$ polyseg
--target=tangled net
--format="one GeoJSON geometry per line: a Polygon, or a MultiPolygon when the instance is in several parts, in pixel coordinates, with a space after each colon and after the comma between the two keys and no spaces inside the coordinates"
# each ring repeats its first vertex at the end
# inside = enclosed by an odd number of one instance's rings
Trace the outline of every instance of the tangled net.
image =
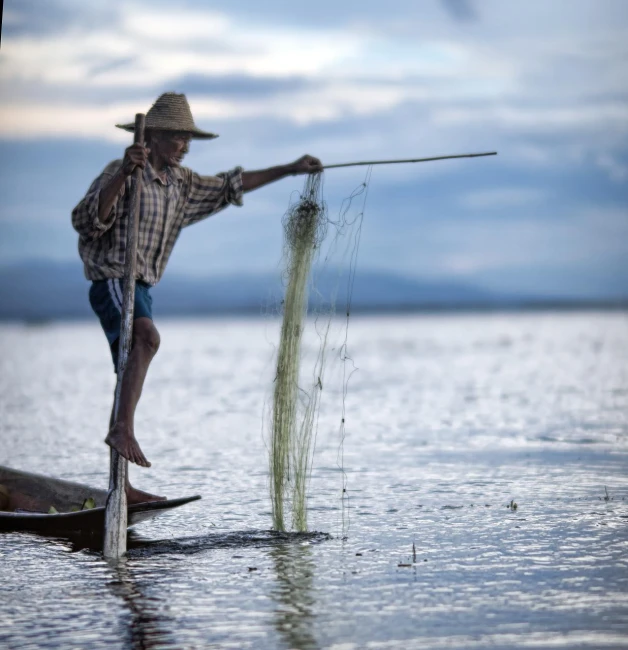
{"type": "MultiPolygon", "coordinates": [[[[327,223],[325,207],[321,199],[321,174],[311,174],[307,179],[299,201],[290,207],[283,220],[286,264],[284,275],[287,284],[283,306],[283,318],[278,351],[271,420],[272,428],[270,450],[271,498],[274,530],[285,531],[284,504],[292,502],[292,526],[302,532],[307,530],[306,485],[311,454],[312,431],[322,385],[319,373],[317,382],[308,392],[299,389],[300,354],[304,320],[308,302],[308,279],[316,250],[325,237],[327,223]],[[288,487],[292,485],[292,494],[288,494],[288,487]],[[299,397],[301,397],[301,414],[299,407],[299,397]]],[[[321,368],[324,361],[324,349],[316,362],[321,368]]]]}
{"type": "Polygon", "coordinates": [[[270,491],[274,530],[286,531],[285,509],[291,511],[292,527],[301,533],[307,531],[307,488],[312,466],[313,444],[317,428],[329,340],[336,306],[337,291],[343,279],[346,283],[345,321],[334,349],[342,366],[341,378],[342,386],[341,393],[342,407],[339,428],[338,466],[342,477],[342,527],[344,536],[349,519],[345,519],[346,483],[343,446],[345,434],[346,398],[349,381],[356,368],[347,352],[349,321],[362,223],[371,171],[369,166],[364,181],[342,203],[337,221],[328,219],[327,208],[322,197],[322,174],[310,175],[297,201],[291,205],[283,219],[284,235],[284,276],[285,294],[281,310],[283,318],[281,329],[270,419],[270,491]],[[317,303],[313,310],[316,315],[314,322],[318,343],[318,349],[309,380],[300,382],[302,342],[310,289],[315,295],[317,303]],[[313,262],[320,256],[323,269],[317,280],[326,279],[330,286],[322,293],[310,279],[313,262]],[[344,261],[349,266],[344,272],[339,268],[332,270],[331,263],[344,261]],[[362,209],[355,212],[352,204],[362,197],[362,209]],[[326,239],[329,225],[333,228],[332,236],[326,239]]]}

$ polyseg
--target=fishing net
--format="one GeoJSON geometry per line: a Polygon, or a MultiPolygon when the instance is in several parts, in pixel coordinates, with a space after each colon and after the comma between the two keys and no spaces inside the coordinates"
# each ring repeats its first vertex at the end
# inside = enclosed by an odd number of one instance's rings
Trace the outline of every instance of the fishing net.
{"type": "Polygon", "coordinates": [[[273,399],[270,456],[271,494],[274,530],[285,531],[284,505],[291,500],[293,526],[300,531],[306,530],[306,480],[311,448],[312,426],[320,389],[316,384],[307,391],[301,391],[299,387],[300,356],[303,325],[308,303],[308,281],[315,250],[324,238],[327,225],[324,206],[320,196],[321,174],[308,175],[301,198],[287,212],[283,221],[285,244],[284,256],[286,261],[285,278],[287,283],[283,305],[283,318],[280,335],[273,399]],[[292,483],[292,495],[287,495],[287,489],[292,483]]]}
{"type": "Polygon", "coordinates": [[[345,399],[350,373],[344,365],[350,359],[347,354],[348,323],[363,210],[356,216],[349,217],[351,204],[355,197],[366,193],[369,170],[366,181],[343,202],[338,219],[334,222],[328,218],[327,208],[322,196],[322,174],[312,174],[307,177],[303,191],[289,208],[284,218],[284,280],[285,292],[280,311],[282,316],[270,419],[270,492],[274,530],[287,530],[287,511],[291,516],[291,527],[301,532],[307,531],[307,489],[311,470],[313,450],[328,350],[328,341],[338,290],[343,276],[346,281],[346,320],[338,356],[343,365],[342,379],[343,383],[339,457],[338,463],[343,475],[343,529],[344,525],[344,497],[346,493],[346,477],[343,470],[342,448],[345,428],[345,399]],[[336,269],[336,281],[326,288],[325,295],[318,290],[312,268],[320,254],[330,226],[333,231],[323,255],[322,266],[328,270],[331,262],[343,258],[349,258],[348,272],[343,275],[340,269],[336,269]],[[317,333],[318,349],[306,372],[302,372],[302,341],[307,318],[310,294],[314,294],[311,323],[317,333]]]}
{"type": "Polygon", "coordinates": [[[341,409],[338,437],[339,441],[337,463],[342,479],[341,493],[342,536],[348,531],[349,519],[347,488],[347,476],[344,470],[344,442],[346,430],[346,403],[349,381],[357,368],[348,352],[348,336],[362,223],[373,165],[417,162],[496,155],[491,152],[415,159],[348,163],[328,167],[366,166],[365,180],[342,202],[337,220],[329,220],[322,194],[322,173],[307,177],[303,191],[284,216],[285,264],[284,274],[285,296],[280,311],[283,317],[277,356],[277,365],[270,421],[270,490],[274,530],[286,531],[286,510],[291,511],[292,527],[302,532],[307,530],[307,491],[312,465],[313,447],[316,435],[332,321],[341,284],[345,284],[345,320],[340,342],[335,348],[341,366],[341,409]],[[318,350],[307,380],[302,379],[302,343],[310,293],[319,299],[318,306],[310,311],[318,339],[318,350]],[[331,289],[328,281],[326,297],[313,280],[312,265],[319,256],[328,271],[336,261],[336,280],[331,289]],[[354,209],[354,200],[362,196],[362,209],[354,209]],[[333,230],[332,237],[326,237],[328,230],[333,230]]]}

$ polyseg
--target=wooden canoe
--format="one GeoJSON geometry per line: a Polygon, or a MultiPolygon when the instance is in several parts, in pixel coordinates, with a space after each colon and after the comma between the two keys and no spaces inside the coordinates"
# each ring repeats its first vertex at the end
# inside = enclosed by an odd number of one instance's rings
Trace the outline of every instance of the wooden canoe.
{"type": "MultiPolygon", "coordinates": [[[[9,532],[22,531],[54,536],[83,535],[99,536],[103,534],[107,491],[82,484],[16,470],[6,467],[0,466],[0,532],[9,532]],[[92,498],[96,505],[90,509],[80,509],[86,500],[92,498]],[[47,514],[51,506],[57,510],[58,514],[47,514]]],[[[151,519],[158,515],[201,498],[198,494],[190,497],[134,504],[128,507],[128,527],[151,519]]]]}

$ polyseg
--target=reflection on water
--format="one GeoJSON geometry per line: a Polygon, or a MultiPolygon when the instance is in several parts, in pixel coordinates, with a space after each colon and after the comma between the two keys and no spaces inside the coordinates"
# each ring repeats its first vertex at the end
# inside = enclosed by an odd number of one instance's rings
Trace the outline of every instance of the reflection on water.
{"type": "Polygon", "coordinates": [[[167,647],[177,647],[176,638],[171,631],[175,626],[175,622],[163,614],[167,609],[166,604],[154,596],[150,597],[142,592],[128,566],[126,558],[116,562],[110,562],[112,577],[111,581],[107,585],[113,594],[123,602],[129,613],[129,617],[121,617],[119,623],[120,629],[119,636],[123,641],[124,647],[130,650],[148,650],[167,647]]]}
{"type": "Polygon", "coordinates": [[[167,554],[193,555],[219,549],[229,549],[239,553],[248,547],[255,548],[271,547],[269,553],[276,576],[276,586],[269,592],[276,605],[274,609],[276,630],[289,648],[296,650],[315,650],[319,647],[314,636],[314,601],[312,589],[315,566],[310,545],[330,539],[329,535],[318,533],[286,533],[271,531],[237,531],[230,533],[218,533],[204,536],[165,540],[148,540],[129,533],[129,555],[118,562],[108,562],[113,578],[106,584],[111,592],[123,602],[129,613],[129,617],[121,617],[119,635],[128,650],[179,647],[173,631],[176,622],[167,616],[168,607],[163,595],[155,596],[156,585],[148,586],[157,577],[144,572],[144,588],[136,575],[140,570],[131,561],[167,554]]]}
{"type": "Polygon", "coordinates": [[[309,545],[296,545],[291,546],[279,546],[270,550],[276,575],[276,585],[271,591],[271,596],[276,603],[275,614],[275,626],[288,648],[299,650],[315,650],[319,648],[314,632],[316,628],[315,603],[313,588],[315,566],[309,545]]]}
{"type": "MultiPolygon", "coordinates": [[[[221,550],[229,550],[237,558],[248,549],[270,548],[269,555],[275,575],[275,585],[270,591],[270,597],[274,602],[273,613],[277,632],[288,648],[296,650],[310,650],[319,648],[314,635],[314,604],[312,588],[315,567],[311,545],[330,540],[329,535],[318,533],[285,533],[250,530],[165,540],[149,540],[130,533],[128,555],[119,562],[107,562],[110,578],[106,583],[108,589],[124,606],[129,615],[119,616],[117,636],[123,641],[123,648],[131,650],[181,647],[181,639],[176,635],[177,624],[170,611],[168,600],[170,587],[154,566],[143,564],[159,557],[203,555],[221,550]]],[[[193,630],[189,630],[191,647],[203,647],[203,642],[193,630]]],[[[214,634],[210,624],[209,638],[214,634]]],[[[248,572],[258,567],[247,567],[248,572]]]]}

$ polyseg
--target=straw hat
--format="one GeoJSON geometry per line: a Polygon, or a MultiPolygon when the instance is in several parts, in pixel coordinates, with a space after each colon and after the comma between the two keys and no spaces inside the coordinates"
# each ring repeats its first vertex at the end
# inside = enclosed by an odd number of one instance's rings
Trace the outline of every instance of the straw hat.
{"type": "MultiPolygon", "coordinates": [[[[215,134],[203,131],[195,125],[189,104],[185,95],[172,92],[166,92],[160,96],[146,114],[145,129],[161,130],[184,131],[192,134],[192,138],[199,139],[211,139],[219,137],[215,134]]],[[[134,122],[115,126],[130,132],[134,132],[135,126],[134,122]]]]}

